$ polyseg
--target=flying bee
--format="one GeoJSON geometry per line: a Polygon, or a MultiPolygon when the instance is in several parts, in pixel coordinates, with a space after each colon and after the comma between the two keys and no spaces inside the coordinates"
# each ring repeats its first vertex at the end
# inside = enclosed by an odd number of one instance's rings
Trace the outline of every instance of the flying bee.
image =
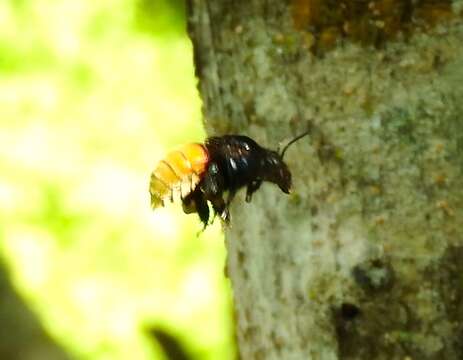
{"type": "Polygon", "coordinates": [[[246,203],[251,201],[253,193],[257,191],[264,181],[276,184],[284,193],[289,194],[292,186],[291,172],[283,159],[285,153],[289,146],[309,133],[308,131],[291,140],[280,152],[264,148],[247,136],[239,135],[227,135],[207,138],[204,143],[191,143],[169,153],[164,160],[159,162],[152,174],[149,189],[151,197],[151,204],[154,209],[170,202],[180,199],[185,214],[197,213],[205,228],[209,225],[210,212],[208,202],[212,205],[213,215],[219,215],[227,224],[230,220],[229,207],[238,190],[246,186],[246,203]],[[228,197],[224,199],[224,192],[228,192],[228,197]]]}

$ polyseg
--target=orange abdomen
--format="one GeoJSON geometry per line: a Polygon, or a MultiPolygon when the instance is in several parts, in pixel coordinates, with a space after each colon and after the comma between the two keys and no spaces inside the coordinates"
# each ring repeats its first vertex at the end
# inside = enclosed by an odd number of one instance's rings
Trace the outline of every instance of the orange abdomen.
{"type": "Polygon", "coordinates": [[[192,143],[183,146],[177,150],[170,152],[165,159],[159,162],[152,174],[150,184],[151,204],[153,208],[164,205],[165,201],[172,201],[178,197],[182,198],[189,194],[197,185],[206,169],[209,160],[209,156],[207,150],[202,144],[196,143],[192,143]]]}

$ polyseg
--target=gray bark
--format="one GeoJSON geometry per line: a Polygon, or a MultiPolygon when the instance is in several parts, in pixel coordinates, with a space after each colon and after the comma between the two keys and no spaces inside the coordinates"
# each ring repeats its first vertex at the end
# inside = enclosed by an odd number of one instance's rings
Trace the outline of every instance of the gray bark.
{"type": "Polygon", "coordinates": [[[264,146],[276,148],[279,142],[311,128],[311,136],[299,142],[288,152],[286,160],[293,174],[294,194],[288,197],[271,185],[266,185],[255,194],[251,204],[245,203],[242,191],[233,202],[231,226],[225,228],[228,273],[233,290],[239,351],[242,359],[463,359],[463,26],[461,22],[446,22],[427,32],[417,33],[406,42],[398,40],[378,49],[346,43],[319,57],[313,56],[304,45],[304,35],[294,29],[288,2],[191,0],[189,6],[189,30],[193,45],[207,134],[244,133],[264,146]]]}

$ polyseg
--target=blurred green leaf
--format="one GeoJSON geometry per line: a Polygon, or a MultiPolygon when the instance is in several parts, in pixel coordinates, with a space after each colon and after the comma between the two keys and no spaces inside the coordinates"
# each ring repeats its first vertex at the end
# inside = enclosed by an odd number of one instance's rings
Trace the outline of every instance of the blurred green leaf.
{"type": "Polygon", "coordinates": [[[184,35],[186,27],[185,8],[184,0],[138,0],[136,8],[136,23],[141,30],[158,37],[175,36],[184,35]]]}

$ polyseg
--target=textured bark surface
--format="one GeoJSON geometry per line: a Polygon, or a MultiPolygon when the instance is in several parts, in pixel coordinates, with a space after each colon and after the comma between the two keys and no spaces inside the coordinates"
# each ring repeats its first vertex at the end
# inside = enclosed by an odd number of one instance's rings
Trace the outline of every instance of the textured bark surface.
{"type": "Polygon", "coordinates": [[[265,146],[277,148],[278,143],[311,127],[313,134],[289,150],[286,160],[293,174],[294,194],[288,197],[269,184],[256,193],[251,204],[245,204],[243,192],[239,194],[232,207],[232,225],[225,230],[228,253],[228,272],[233,289],[239,350],[243,359],[463,359],[463,25],[458,22],[447,22],[426,33],[418,32],[406,42],[398,40],[378,49],[346,43],[316,58],[306,49],[304,33],[295,29],[289,2],[256,0],[250,1],[191,0],[189,4],[189,31],[193,42],[199,87],[204,104],[205,127],[209,134],[242,133],[249,135],[265,146]]]}

